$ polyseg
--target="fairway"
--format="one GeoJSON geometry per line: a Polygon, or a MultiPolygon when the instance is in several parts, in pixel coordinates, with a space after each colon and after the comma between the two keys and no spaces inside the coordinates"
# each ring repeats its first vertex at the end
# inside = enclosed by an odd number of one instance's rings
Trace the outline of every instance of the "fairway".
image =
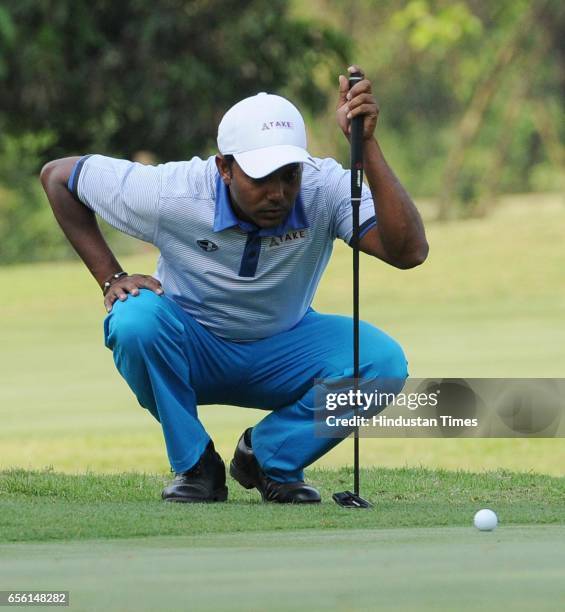
{"type": "MultiPolygon", "coordinates": [[[[560,196],[514,197],[487,218],[454,223],[429,224],[430,256],[424,266],[402,272],[363,256],[361,260],[361,316],[399,339],[408,357],[412,377],[562,377],[565,373],[565,285],[563,281],[565,250],[555,246],[561,244],[565,212],[560,196]]],[[[161,473],[168,469],[160,427],[140,406],[115,369],[110,352],[102,344],[102,322],[104,315],[100,291],[80,262],[65,262],[0,268],[0,283],[11,290],[10,299],[1,302],[2,338],[0,345],[0,468],[19,467],[38,470],[50,465],[57,471],[76,473],[89,469],[98,472],[143,471],[161,473]]],[[[477,471],[503,469],[565,475],[565,444],[563,439],[475,439],[364,440],[362,444],[363,464],[388,467],[419,466],[477,471]]],[[[351,312],[351,250],[339,242],[313,305],[322,312],[345,313],[351,312]]],[[[240,433],[265,415],[256,410],[205,405],[199,413],[224,459],[230,458],[240,433]]],[[[351,464],[352,450],[348,440],[320,460],[317,466],[334,467],[351,464]]],[[[152,253],[122,260],[126,270],[152,273],[156,254],[152,253]]]]}
{"type": "Polygon", "coordinates": [[[556,544],[565,540],[565,526],[502,526],[492,533],[482,533],[469,526],[440,528],[330,531],[317,530],[182,537],[160,537],[126,540],[33,544],[11,544],[0,547],[0,572],[3,588],[70,590],[71,609],[90,610],[181,610],[357,610],[368,609],[407,610],[557,610],[565,607],[565,547],[556,544]]]}

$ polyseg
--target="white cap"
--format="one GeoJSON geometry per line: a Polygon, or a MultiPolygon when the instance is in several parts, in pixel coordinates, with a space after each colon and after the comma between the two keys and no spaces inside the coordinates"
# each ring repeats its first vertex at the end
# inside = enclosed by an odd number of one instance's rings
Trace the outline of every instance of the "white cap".
{"type": "Polygon", "coordinates": [[[297,163],[306,163],[319,170],[318,166],[306,149],[307,143],[304,120],[296,107],[283,97],[262,92],[254,96],[242,100],[228,110],[219,124],[217,141],[219,152],[224,155],[232,154],[245,173],[252,178],[261,178],[288,164],[297,163]]]}

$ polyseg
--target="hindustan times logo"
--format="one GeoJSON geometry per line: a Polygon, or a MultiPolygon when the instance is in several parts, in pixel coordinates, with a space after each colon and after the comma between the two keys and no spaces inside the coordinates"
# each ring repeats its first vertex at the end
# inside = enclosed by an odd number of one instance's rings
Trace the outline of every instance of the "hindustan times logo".
{"type": "Polygon", "coordinates": [[[356,390],[351,389],[343,392],[329,393],[325,394],[325,404],[327,410],[331,411],[341,408],[354,408],[367,411],[374,407],[393,406],[405,407],[410,410],[414,411],[421,407],[435,407],[438,405],[440,389],[434,392],[423,393],[400,393],[395,395],[394,393],[379,392],[376,388],[374,392],[364,392],[358,389],[356,390]]]}
{"type": "Polygon", "coordinates": [[[410,418],[402,416],[393,417],[389,417],[379,414],[369,418],[360,415],[356,415],[349,417],[338,417],[334,415],[326,417],[325,422],[328,427],[369,427],[392,428],[436,428],[440,426],[445,427],[478,427],[478,418],[457,418],[450,415],[441,415],[437,418],[427,418],[419,416],[410,418]]]}

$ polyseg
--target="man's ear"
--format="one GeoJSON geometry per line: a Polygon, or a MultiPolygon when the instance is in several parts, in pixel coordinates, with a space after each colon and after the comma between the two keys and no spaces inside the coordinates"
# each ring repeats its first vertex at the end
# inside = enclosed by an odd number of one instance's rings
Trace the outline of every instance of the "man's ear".
{"type": "Polygon", "coordinates": [[[217,154],[215,160],[218,171],[224,183],[227,185],[231,182],[232,176],[232,172],[229,164],[221,154],[217,154]]]}

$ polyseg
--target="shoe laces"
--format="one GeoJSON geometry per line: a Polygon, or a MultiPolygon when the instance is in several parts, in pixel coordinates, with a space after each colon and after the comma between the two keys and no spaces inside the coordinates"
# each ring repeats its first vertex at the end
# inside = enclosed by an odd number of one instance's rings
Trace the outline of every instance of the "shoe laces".
{"type": "Polygon", "coordinates": [[[263,474],[265,484],[264,487],[265,495],[268,500],[273,500],[277,498],[280,490],[280,483],[264,475],[263,474]]]}

